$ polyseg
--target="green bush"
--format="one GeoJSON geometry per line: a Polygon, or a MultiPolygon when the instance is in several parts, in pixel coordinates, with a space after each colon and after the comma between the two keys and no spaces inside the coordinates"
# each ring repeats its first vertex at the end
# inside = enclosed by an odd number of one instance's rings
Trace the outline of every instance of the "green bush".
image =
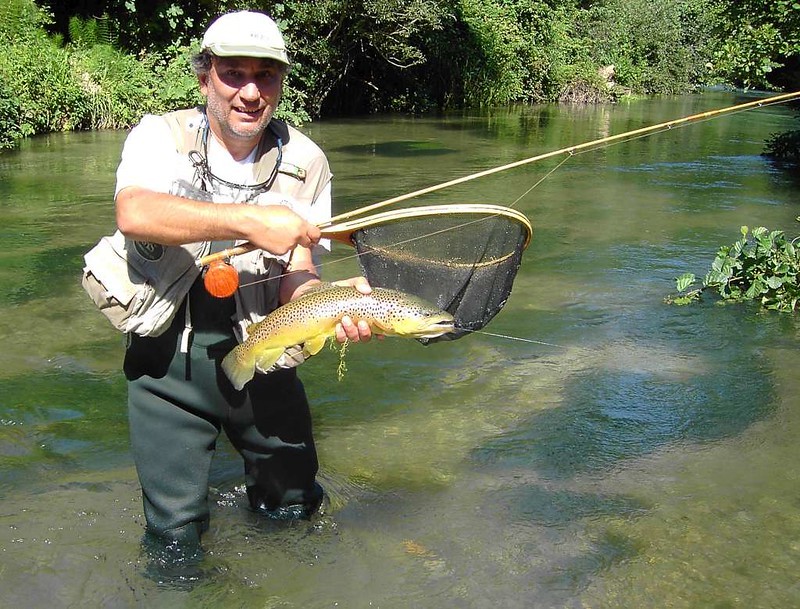
{"type": "Polygon", "coordinates": [[[80,128],[83,124],[89,101],[72,74],[68,52],[58,46],[44,33],[43,26],[49,22],[48,16],[41,11],[29,0],[3,0],[0,6],[0,71],[0,132],[4,133],[0,141],[0,148],[11,148],[20,138],[42,133],[80,128]]]}
{"type": "Polygon", "coordinates": [[[155,77],[155,103],[157,111],[163,112],[195,106],[203,101],[199,90],[197,78],[191,68],[191,56],[200,45],[199,40],[196,45],[173,47],[151,59],[152,73],[155,77]]]}
{"type": "Polygon", "coordinates": [[[156,91],[165,85],[157,84],[153,70],[148,67],[147,63],[124,54],[105,44],[97,44],[88,48],[79,48],[72,52],[70,58],[72,77],[79,85],[87,101],[81,128],[93,129],[122,128],[135,124],[143,114],[157,108],[156,91]]]}
{"type": "Polygon", "coordinates": [[[84,92],[73,77],[67,53],[44,40],[20,43],[0,48],[0,79],[8,91],[13,91],[19,108],[17,130],[25,135],[75,129],[83,126],[88,100],[84,92]]]}
{"type": "Polygon", "coordinates": [[[796,169],[800,162],[800,130],[792,130],[788,132],[773,134],[766,142],[764,155],[769,157],[777,161],[790,163],[794,165],[796,169]]]}
{"type": "Polygon", "coordinates": [[[0,79],[0,150],[14,147],[18,140],[22,139],[26,134],[21,130],[20,126],[22,122],[21,117],[21,109],[14,93],[0,79]]]}
{"type": "Polygon", "coordinates": [[[763,227],[754,228],[751,232],[747,226],[741,226],[741,239],[728,246],[721,247],[704,278],[702,288],[693,288],[697,278],[690,272],[675,279],[680,296],[667,298],[669,303],[684,304],[698,300],[702,291],[708,289],[715,291],[723,300],[735,302],[758,301],[764,308],[782,311],[794,311],[800,301],[800,249],[796,245],[797,239],[790,240],[779,230],[770,231],[763,227]]]}
{"type": "Polygon", "coordinates": [[[459,17],[467,27],[469,34],[470,53],[466,55],[463,67],[463,77],[465,82],[464,103],[469,106],[506,104],[524,97],[524,85],[526,73],[518,51],[525,37],[518,21],[514,5],[510,3],[476,0],[461,0],[459,17]]]}
{"type": "MultiPolygon", "coordinates": [[[[189,3],[159,0],[149,4],[117,0],[103,4],[110,14],[88,19],[79,7],[54,0],[39,0],[55,17],[39,10],[33,0],[0,0],[0,148],[9,146],[20,137],[54,130],[127,127],[146,112],[160,112],[193,105],[202,100],[188,61],[205,26],[215,14],[244,7],[265,11],[277,20],[285,35],[294,62],[277,115],[297,123],[317,116],[392,111],[422,112],[439,109],[550,101],[593,102],[609,100],[628,93],[677,93],[699,84],[733,81],[747,86],[762,85],[775,66],[800,53],[800,11],[795,0],[740,0],[605,0],[601,2],[566,0],[287,0],[206,0],[189,3]],[[55,27],[56,17],[61,31],[48,37],[44,29],[55,27]]],[[[774,140],[773,148],[785,147],[785,140],[774,140]]]]}
{"type": "Polygon", "coordinates": [[[727,81],[748,88],[771,88],[769,77],[775,69],[785,64],[788,59],[800,56],[800,4],[795,0],[738,0],[734,2],[727,0],[715,0],[715,13],[717,17],[716,36],[719,42],[713,61],[715,71],[727,81]]]}
{"type": "Polygon", "coordinates": [[[580,31],[588,42],[590,59],[597,65],[614,65],[616,83],[638,93],[681,93],[704,76],[710,56],[708,41],[711,27],[707,11],[708,0],[663,0],[659,2],[648,0],[610,0],[603,3],[594,4],[582,14],[579,21],[580,31]]]}
{"type": "Polygon", "coordinates": [[[43,11],[31,0],[0,0],[0,40],[4,45],[15,42],[28,42],[41,39],[44,35],[44,27],[50,24],[52,20],[48,14],[43,11]]]}

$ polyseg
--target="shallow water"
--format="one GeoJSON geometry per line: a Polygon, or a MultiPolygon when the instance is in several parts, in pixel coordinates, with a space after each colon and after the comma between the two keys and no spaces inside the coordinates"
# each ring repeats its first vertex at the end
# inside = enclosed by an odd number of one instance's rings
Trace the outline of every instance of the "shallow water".
{"type": "MultiPolygon", "coordinates": [[[[763,225],[797,235],[798,186],[759,155],[767,135],[795,126],[788,108],[771,107],[717,119],[570,157],[529,194],[521,196],[563,159],[535,163],[426,196],[425,203],[475,202],[513,205],[530,217],[535,230],[508,304],[486,330],[530,342],[479,334],[427,347],[397,338],[349,348],[345,378],[337,381],[338,356],[326,351],[301,369],[312,404],[328,507],[311,523],[283,525],[261,521],[246,510],[238,456],[223,442],[214,464],[212,528],[205,540],[206,556],[163,584],[152,578],[140,545],[143,529],[139,490],[128,449],[124,383],[119,369],[124,341],[92,307],[78,284],[82,253],[114,226],[111,194],[123,133],[60,134],[36,139],[0,157],[0,429],[0,607],[405,607],[525,608],[573,607],[787,607],[799,605],[800,533],[800,390],[796,369],[798,323],[795,316],[762,312],[751,306],[668,306],[663,301],[681,272],[705,273],[718,247],[736,241],[740,225],[763,225]]],[[[716,93],[586,108],[545,106],[448,117],[384,117],[312,123],[305,130],[328,152],[334,172],[337,212],[573,144],[742,101],[740,96],[716,93]]],[[[357,272],[346,248],[337,246],[323,270],[332,279],[357,272]]]]}

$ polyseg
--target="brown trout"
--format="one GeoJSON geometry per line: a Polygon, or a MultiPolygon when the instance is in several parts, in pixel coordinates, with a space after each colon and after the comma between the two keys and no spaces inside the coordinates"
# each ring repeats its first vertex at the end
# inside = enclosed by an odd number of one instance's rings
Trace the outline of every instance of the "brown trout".
{"type": "Polygon", "coordinates": [[[366,296],[353,287],[323,284],[275,310],[263,320],[250,326],[247,331],[248,338],[225,356],[222,367],[234,387],[239,391],[254,376],[256,368],[266,371],[277,361],[287,347],[303,344],[303,354],[307,357],[319,352],[329,337],[334,337],[336,324],[346,315],[353,319],[367,321],[373,331],[381,334],[415,338],[434,338],[454,330],[454,318],[450,314],[417,297],[391,289],[376,288],[366,296]]]}

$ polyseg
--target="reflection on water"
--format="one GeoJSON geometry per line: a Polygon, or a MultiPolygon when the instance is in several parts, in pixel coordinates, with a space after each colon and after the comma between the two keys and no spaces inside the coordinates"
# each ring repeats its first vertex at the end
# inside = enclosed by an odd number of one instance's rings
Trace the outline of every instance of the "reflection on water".
{"type": "MultiPolygon", "coordinates": [[[[798,324],[795,317],[706,302],[683,309],[662,303],[681,272],[705,273],[718,247],[735,241],[743,223],[797,232],[795,186],[760,156],[764,138],[793,124],[787,108],[774,107],[706,122],[572,157],[515,205],[532,219],[535,233],[508,303],[487,330],[534,343],[479,334],[427,347],[394,338],[348,349],[345,379],[337,380],[338,354],[328,350],[303,365],[302,373],[312,404],[328,504],[324,514],[308,524],[267,523],[245,510],[240,461],[222,441],[212,474],[212,523],[201,562],[156,577],[142,545],[143,522],[138,485],[128,452],[124,383],[119,370],[124,341],[91,306],[77,283],[83,252],[113,227],[112,189],[123,133],[60,134],[25,142],[21,150],[0,155],[0,362],[0,582],[3,606],[326,607],[787,607],[800,605],[797,482],[800,477],[800,388],[795,371],[798,324]]],[[[739,101],[736,96],[715,94],[601,107],[529,107],[458,116],[411,118],[392,116],[310,124],[305,129],[330,153],[338,212],[552,150],[739,101]]],[[[561,161],[557,158],[433,193],[423,203],[513,203],[561,161]]],[[[357,266],[343,245],[325,263],[328,278],[349,276],[357,266]]]]}

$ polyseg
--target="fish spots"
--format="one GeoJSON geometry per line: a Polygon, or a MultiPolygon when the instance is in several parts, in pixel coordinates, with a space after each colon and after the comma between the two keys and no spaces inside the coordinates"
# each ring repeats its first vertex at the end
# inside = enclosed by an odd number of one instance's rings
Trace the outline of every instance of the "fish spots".
{"type": "Polygon", "coordinates": [[[236,388],[240,389],[255,374],[256,362],[261,370],[268,369],[274,362],[267,361],[273,357],[277,361],[284,349],[298,345],[304,345],[304,356],[310,356],[319,351],[327,339],[334,336],[336,326],[345,315],[355,320],[363,320],[383,334],[414,338],[432,338],[453,331],[454,321],[452,315],[413,295],[385,288],[374,288],[370,294],[363,294],[351,286],[337,286],[328,284],[313,289],[269,314],[265,319],[248,327],[248,338],[224,358],[222,366],[236,388]]]}

